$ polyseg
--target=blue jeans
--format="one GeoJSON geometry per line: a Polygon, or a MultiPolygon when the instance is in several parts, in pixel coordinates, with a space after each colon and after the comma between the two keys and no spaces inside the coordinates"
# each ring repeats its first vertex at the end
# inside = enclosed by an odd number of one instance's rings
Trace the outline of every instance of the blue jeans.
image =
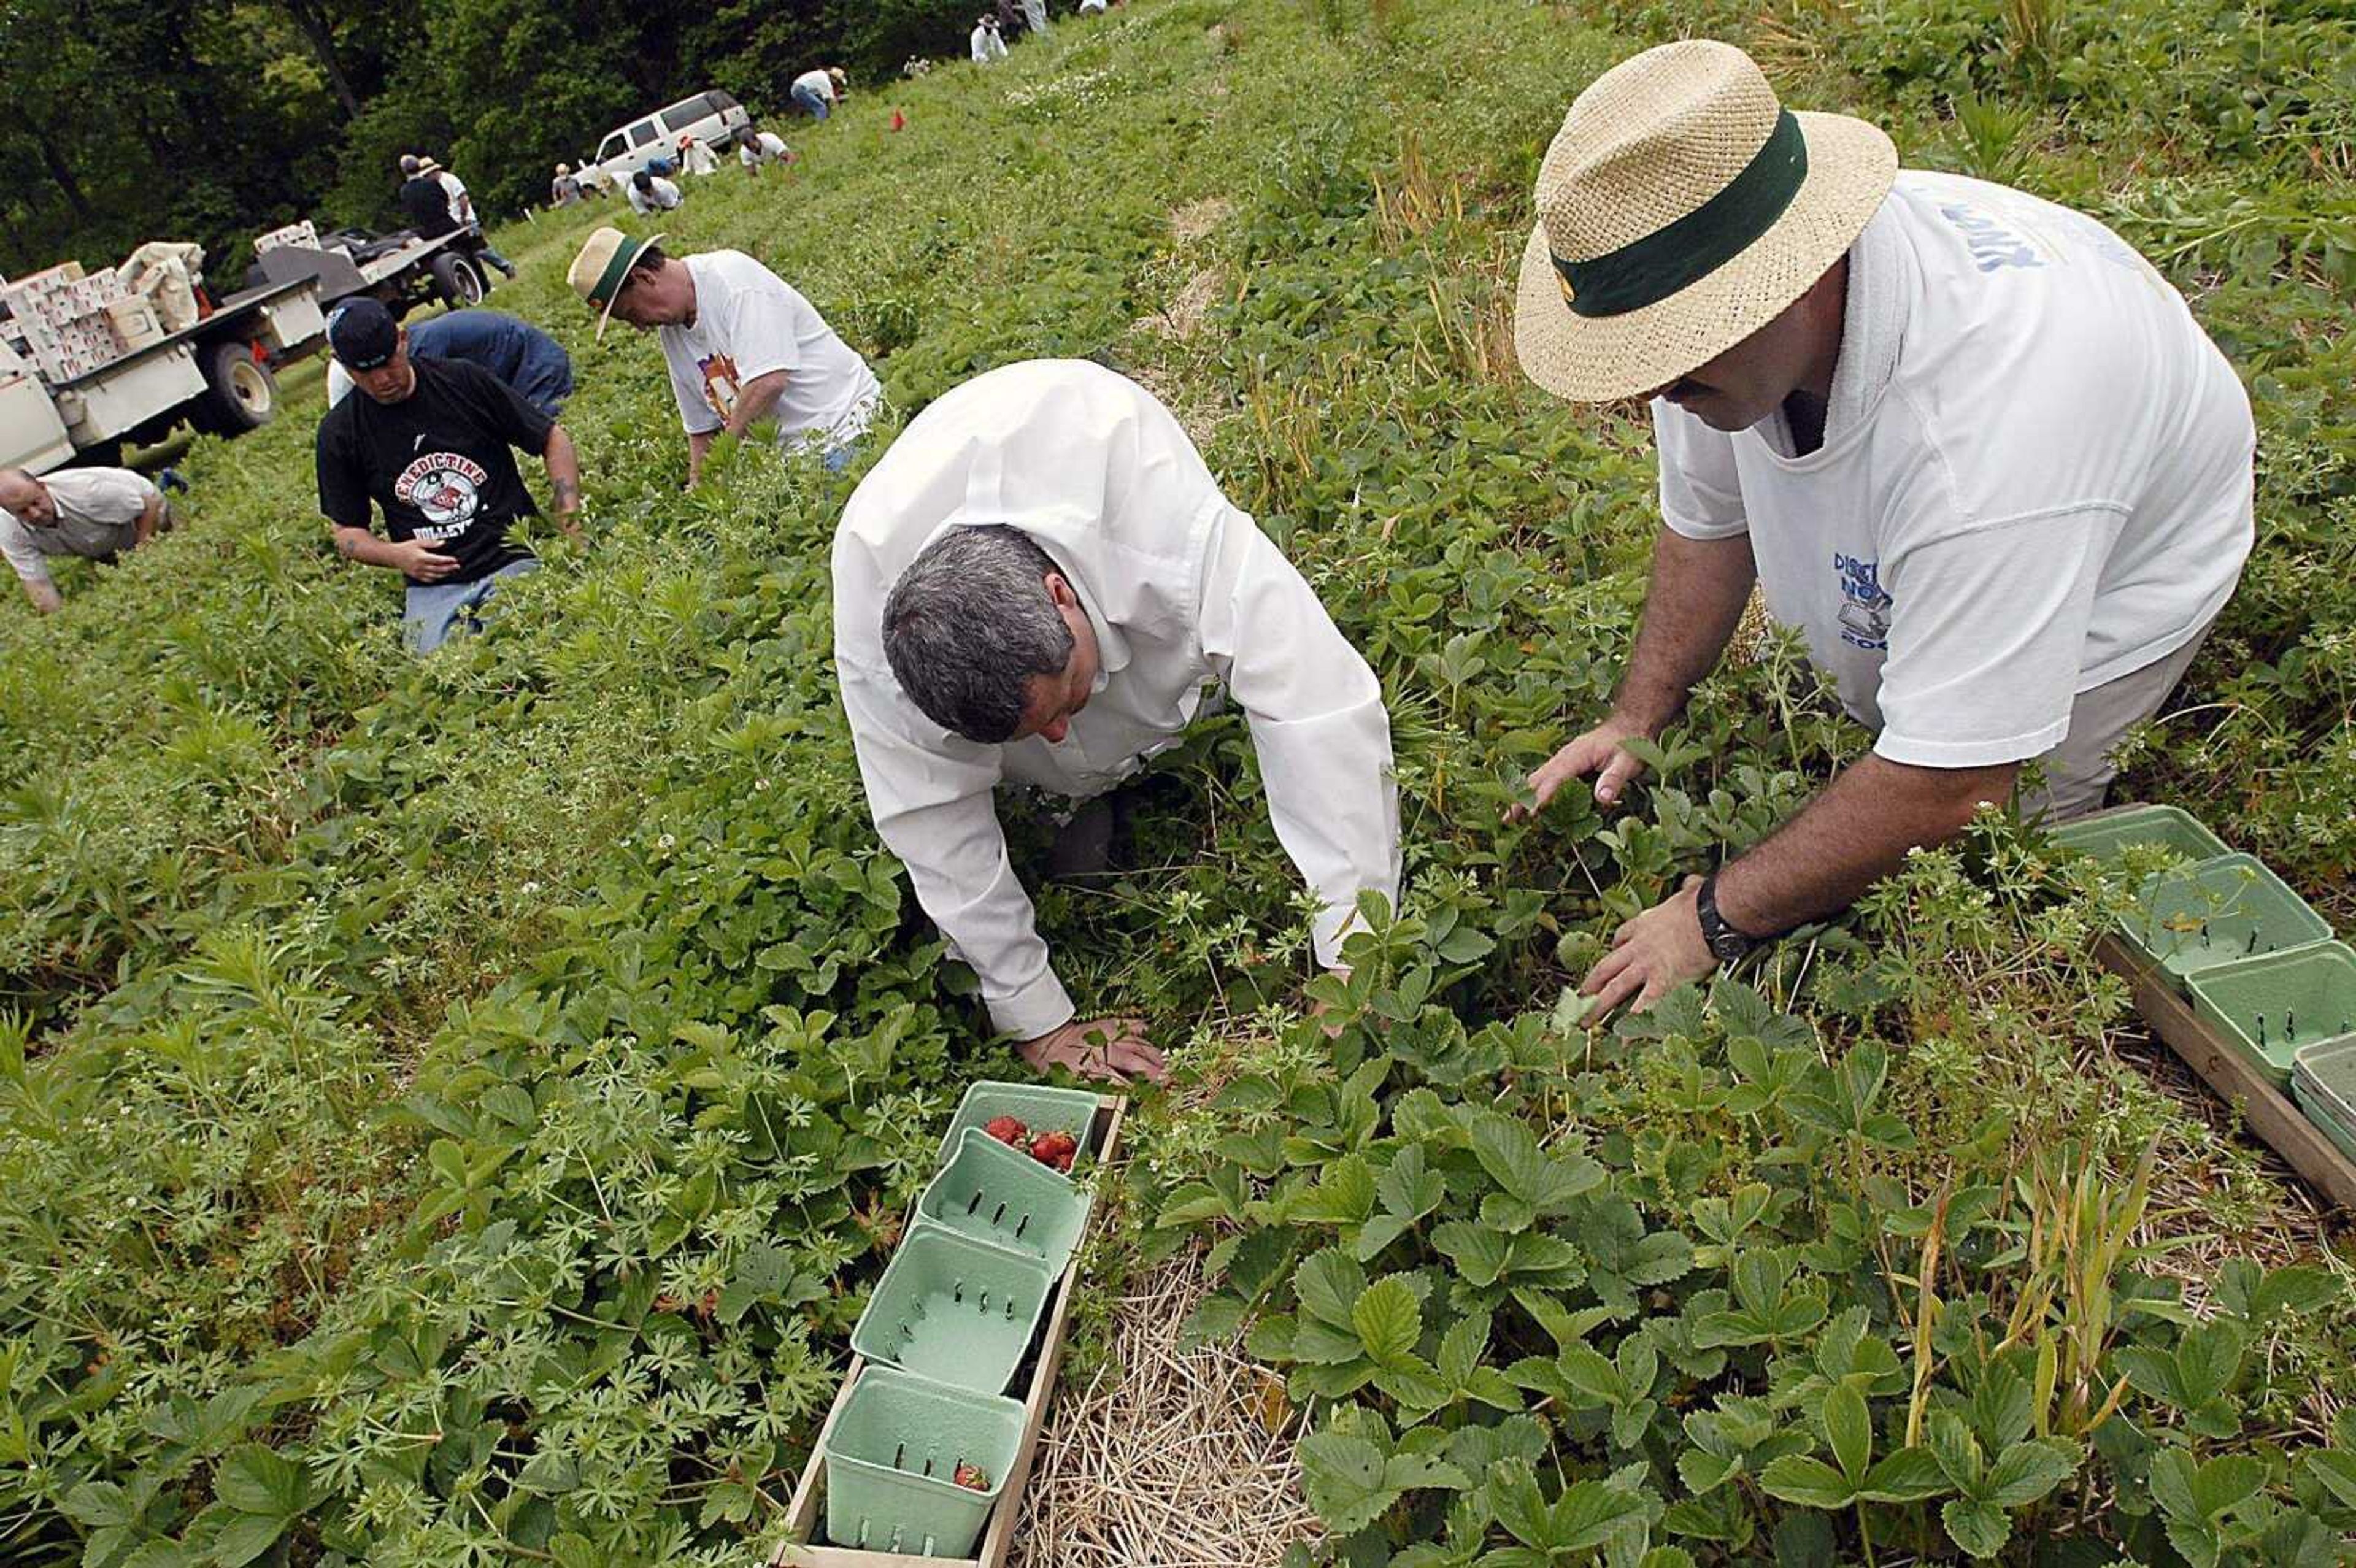
{"type": "Polygon", "coordinates": [[[808,88],[795,87],[790,93],[795,104],[816,120],[822,122],[829,118],[831,106],[824,95],[808,88]]]}
{"type": "Polygon", "coordinates": [[[464,623],[464,630],[478,630],[482,620],[476,613],[492,596],[497,580],[537,571],[538,560],[527,559],[508,563],[486,578],[461,583],[410,584],[406,590],[403,617],[404,640],[412,652],[423,656],[439,647],[464,623]]]}
{"type": "Polygon", "coordinates": [[[865,446],[864,434],[827,449],[821,454],[822,466],[830,474],[841,474],[849,468],[862,454],[865,446]]]}

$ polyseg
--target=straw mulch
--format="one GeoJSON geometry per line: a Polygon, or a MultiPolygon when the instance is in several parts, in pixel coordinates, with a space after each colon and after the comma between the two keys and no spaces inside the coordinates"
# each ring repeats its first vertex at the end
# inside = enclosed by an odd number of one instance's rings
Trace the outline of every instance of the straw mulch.
{"type": "Polygon", "coordinates": [[[1253,1364],[1235,1343],[1181,1349],[1180,1328],[1206,1293],[1198,1253],[1187,1253],[1133,1278],[1115,1308],[1108,1355],[1085,1389],[1066,1388],[1050,1407],[1012,1554],[1014,1568],[1270,1568],[1293,1541],[1313,1537],[1316,1522],[1302,1496],[1294,1449],[1301,1422],[1270,1372],[1253,1364]]]}

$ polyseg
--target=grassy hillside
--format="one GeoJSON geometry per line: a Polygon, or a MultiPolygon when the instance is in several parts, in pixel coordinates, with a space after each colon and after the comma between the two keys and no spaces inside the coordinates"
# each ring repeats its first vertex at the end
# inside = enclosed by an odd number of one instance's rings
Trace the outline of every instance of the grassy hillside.
{"type": "MultiPolygon", "coordinates": [[[[1239,720],[1208,723],[1156,775],[1135,874],[1106,893],[1047,893],[1041,912],[1082,1006],[1141,1010],[1207,1088],[1198,1115],[1150,1115],[1121,1208],[1127,1250],[1213,1239],[1226,1282],[1201,1327],[1240,1328],[1319,1413],[1309,1485],[1350,1563],[1527,1564],[1677,1548],[1704,1562],[2040,1552],[2051,1561],[2328,1562],[2356,1517],[2356,1323],[2345,1237],[2151,1059],[2117,990],[2080,955],[2107,900],[2006,827],[1917,862],[1850,919],[1789,941],[1736,985],[1590,1040],[1560,999],[1615,923],[1719,851],[1759,837],[1865,741],[1773,638],[1709,682],[1630,813],[1499,827],[1514,782],[1611,691],[1656,516],[1642,411],[1570,411],[1519,380],[1505,309],[1537,156],[1580,85],[1642,43],[1705,29],[1751,46],[1794,101],[1880,119],[1911,161],[2002,177],[2100,214],[2167,267],[2250,379],[2262,421],[2261,543],[2244,588],[2126,787],[2187,804],[2356,927],[2356,517],[2347,301],[2356,265],[2350,27],[2326,6],[2245,15],[2210,0],[1754,10],[1693,0],[1600,12],[1466,0],[1136,0],[985,73],[959,64],[799,135],[794,175],[690,181],[674,247],[740,246],[778,269],[875,361],[903,416],[976,371],[1031,355],[1102,355],[1177,407],[1235,497],[1291,549],[1387,683],[1408,829],[1406,916],[1366,941],[1339,1041],[1293,1025],[1309,944],[1239,720]]],[[[723,455],[693,495],[658,351],[618,327],[598,347],[562,272],[599,210],[548,216],[498,237],[524,274],[492,301],[554,330],[575,353],[590,539],[504,592],[495,629],[421,662],[398,651],[398,584],[336,559],[314,505],[308,401],[252,439],[196,450],[191,526],[115,569],[66,573],[63,615],[0,619],[0,1560],[36,1563],[737,1563],[761,1560],[861,1307],[963,1082],[1015,1069],[871,833],[830,676],[825,543],[849,483],[760,448],[723,455]]]]}

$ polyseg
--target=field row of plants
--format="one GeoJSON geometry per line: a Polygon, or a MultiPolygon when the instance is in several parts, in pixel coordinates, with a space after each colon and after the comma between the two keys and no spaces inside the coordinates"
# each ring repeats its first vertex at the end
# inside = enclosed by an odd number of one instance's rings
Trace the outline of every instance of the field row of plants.
{"type": "MultiPolygon", "coordinates": [[[[1208,722],[1151,779],[1134,871],[1108,890],[1044,893],[1041,916],[1084,1008],[1140,1011],[1180,1054],[1191,1115],[1149,1104],[1099,1271],[1196,1246],[1222,1282],[1197,1327],[1242,1334],[1312,1412],[1305,1473],[1335,1561],[1409,1565],[1946,1558],[2332,1563],[2356,1518],[2356,1320],[2348,1269],[2272,1171],[2141,1067],[2121,992],[2083,954],[2116,897],[1994,820],[1717,989],[1593,1035],[1565,993],[1617,921],[1722,850],[1755,841],[1863,744],[1783,639],[1748,645],[1660,745],[1654,785],[1614,817],[1568,800],[1533,827],[1498,821],[1523,773],[1607,696],[1639,605],[1655,511],[1643,411],[1569,411],[1519,381],[1505,312],[1537,159],[1577,87],[1622,53],[1684,29],[1751,46],[1795,101],[1882,118],[1910,160],[1990,174],[2101,213],[2166,265],[2251,378],[2264,430],[2260,552],[2190,697],[2136,763],[2136,792],[2185,802],[2355,926],[2349,270],[2356,247],[2346,22],[2161,0],[2096,16],[2043,7],[1721,10],[1694,0],[1605,15],[1442,0],[1136,0],[984,71],[949,68],[801,134],[794,176],[692,181],[671,242],[751,251],[797,283],[876,364],[902,416],[974,372],[1030,355],[1098,355],[1176,406],[1236,498],[1289,547],[1384,678],[1393,709],[1409,872],[1400,912],[1377,912],[1348,987],[1312,981],[1305,922],[1238,720],[1208,722]],[[1340,1038],[1295,1021],[1306,988],[1335,1006],[1340,1038]]],[[[720,453],[693,494],[658,354],[618,332],[596,347],[562,272],[595,211],[547,217],[498,236],[524,275],[493,300],[554,330],[576,354],[589,539],[506,592],[496,628],[420,662],[398,652],[394,584],[335,559],[310,493],[310,411],[192,458],[194,525],[111,571],[66,573],[63,615],[0,623],[0,1558],[28,1563],[748,1563],[765,1559],[857,1316],[965,1081],[1018,1074],[871,831],[830,676],[825,547],[848,483],[763,449],[720,453]]]]}

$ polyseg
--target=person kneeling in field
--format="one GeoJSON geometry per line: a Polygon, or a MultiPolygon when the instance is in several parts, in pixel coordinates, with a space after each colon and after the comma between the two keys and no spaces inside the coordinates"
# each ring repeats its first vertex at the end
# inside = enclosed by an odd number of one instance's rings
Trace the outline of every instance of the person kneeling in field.
{"type": "Polygon", "coordinates": [[[175,519],[167,498],[153,481],[131,470],[118,467],[68,468],[38,478],[21,468],[0,469],[0,550],[15,571],[27,598],[40,613],[53,613],[61,604],[47,558],[68,555],[110,561],[174,527],[175,519]]]}
{"type": "Polygon", "coordinates": [[[2166,700],[2233,592],[2253,541],[2253,414],[2239,379],[2172,287],[2116,236],[2091,219],[1991,183],[1898,168],[1889,137],[1855,118],[1784,112],[1753,61],[1730,45],[1693,40],[1653,49],[1607,72],[1578,98],[1543,163],[1515,315],[1520,364],[1538,385],[1573,402],[1651,397],[1664,510],[1644,619],[1612,710],[1531,775],[1537,805],[1590,773],[1598,802],[1614,804],[1643,768],[1625,742],[1660,735],[1718,663],[1756,581],[1771,617],[1799,630],[1850,714],[1877,733],[1872,751],[1767,840],[1624,924],[1581,988],[1608,1008],[1632,997],[1640,1008],[1788,929],[1841,910],[1914,848],[1951,838],[1984,803],[2006,802],[2031,761],[2045,781],[2023,808],[2063,819],[2101,805],[2121,739],[2166,700]]]}
{"type": "Polygon", "coordinates": [[[710,445],[723,432],[741,439],[757,421],[774,420],[780,446],[814,446],[827,467],[837,472],[852,463],[882,399],[882,389],[862,357],[846,345],[805,297],[753,258],[733,250],[680,258],[665,254],[659,236],[640,240],[603,227],[592,234],[570,269],[569,281],[588,305],[599,311],[598,336],[611,317],[658,334],[689,444],[689,486],[698,484],[710,445]]]}
{"type": "Polygon", "coordinates": [[[918,899],[976,975],[996,1027],[1019,1038],[1025,1061],[1117,1082],[1165,1076],[1164,1061],[1132,1019],[1076,1019],[1010,861],[992,793],[1009,783],[1087,801],[1055,848],[1067,872],[1101,869],[1114,816],[1104,796],[1179,738],[1224,687],[1248,715],[1277,835],[1320,902],[1312,935],[1319,961],[1333,968],[1362,891],[1397,898],[1400,835],[1387,715],[1378,681],[1300,574],[1248,516],[1232,507],[1172,413],[1137,384],[1088,362],[1035,360],[985,373],[942,396],[909,425],[850,498],[832,548],[836,664],[869,803],[882,840],[907,865],[918,899]]]}
{"type": "MultiPolygon", "coordinates": [[[[485,309],[449,311],[402,328],[404,350],[412,361],[464,359],[487,369],[552,420],[561,417],[562,403],[573,390],[572,361],[556,339],[515,315],[485,309]]],[[[353,382],[341,363],[330,356],[327,376],[327,398],[331,409],[349,394],[353,382]]]]}
{"type": "Polygon", "coordinates": [[[538,511],[515,466],[510,447],[541,453],[552,484],[559,524],[576,539],[581,496],[576,454],[563,427],[489,371],[467,360],[412,360],[403,333],[382,304],[366,298],[340,304],[328,319],[329,349],[360,390],[329,411],[317,428],[316,449],[320,509],[333,526],[337,550],[348,559],[401,571],[407,581],[403,631],[412,652],[430,653],[491,596],[496,580],[536,569],[535,557],[506,538],[510,522],[538,511]],[[383,511],[389,540],[371,532],[370,499],[383,511]]]}

